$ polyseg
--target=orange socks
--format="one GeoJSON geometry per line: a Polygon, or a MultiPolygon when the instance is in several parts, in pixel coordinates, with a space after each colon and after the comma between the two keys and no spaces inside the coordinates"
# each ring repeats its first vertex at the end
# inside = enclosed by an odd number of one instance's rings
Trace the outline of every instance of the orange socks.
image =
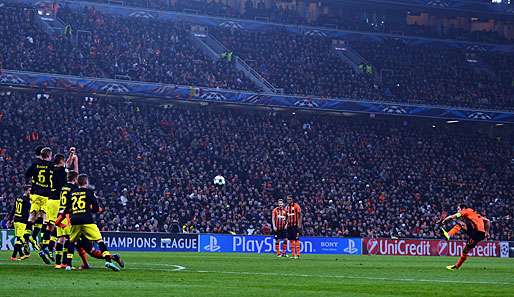
{"type": "Polygon", "coordinates": [[[282,246],[282,251],[281,253],[283,256],[286,255],[287,251],[287,241],[283,241],[282,246]]]}
{"type": "Polygon", "coordinates": [[[293,257],[296,256],[296,241],[292,240],[289,240],[292,252],[292,255],[293,257]]]}
{"type": "Polygon", "coordinates": [[[281,254],[280,248],[280,244],[278,240],[277,240],[275,244],[276,252],[277,256],[281,254]]]}
{"type": "Polygon", "coordinates": [[[455,266],[457,267],[455,268],[460,268],[465,261],[466,261],[467,257],[468,256],[464,254],[462,255],[461,256],[455,266]]]}
{"type": "Polygon", "coordinates": [[[300,249],[301,251],[300,244],[300,240],[295,240],[296,248],[296,252],[297,256],[300,256],[300,249]]]}
{"type": "Polygon", "coordinates": [[[79,256],[81,257],[82,261],[84,264],[88,264],[88,256],[86,252],[83,248],[79,248],[78,251],[79,256]]]}
{"type": "Polygon", "coordinates": [[[462,228],[460,224],[455,225],[449,232],[448,230],[448,235],[450,236],[454,236],[456,234],[461,231],[462,228]]]}

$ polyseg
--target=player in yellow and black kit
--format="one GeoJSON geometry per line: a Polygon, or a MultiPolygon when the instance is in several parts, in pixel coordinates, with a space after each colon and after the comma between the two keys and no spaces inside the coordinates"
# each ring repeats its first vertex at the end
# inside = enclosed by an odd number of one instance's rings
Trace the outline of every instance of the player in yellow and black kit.
{"type": "Polygon", "coordinates": [[[53,261],[55,261],[52,255],[54,249],[56,238],[55,222],[59,211],[61,188],[66,184],[65,157],[61,154],[56,154],[53,161],[53,170],[50,195],[46,207],[46,216],[47,222],[46,229],[43,235],[41,248],[43,250],[39,253],[44,253],[53,261]]]}
{"type": "MultiPolygon", "coordinates": [[[[35,161],[25,173],[25,178],[31,182],[31,191],[30,196],[31,204],[30,213],[27,225],[27,229],[31,230],[33,225],[37,218],[42,218],[42,223],[45,225],[47,209],[47,202],[51,192],[53,175],[52,150],[46,147],[41,150],[40,156],[37,151],[36,153],[37,157],[35,161]]],[[[50,264],[50,260],[48,259],[48,255],[44,253],[40,253],[40,255],[46,264],[50,264]]],[[[35,237],[33,233],[33,238],[35,237]]]]}
{"type": "Polygon", "coordinates": [[[67,174],[67,183],[61,188],[60,195],[59,216],[56,221],[57,233],[58,242],[57,240],[56,247],[55,268],[66,268],[67,265],[62,260],[67,258],[67,254],[69,241],[69,237],[71,233],[71,226],[69,223],[68,219],[64,217],[64,213],[67,205],[67,201],[71,199],[71,193],[79,188],[76,186],[77,181],[78,173],[74,171],[69,171],[67,174]]]}
{"type": "Polygon", "coordinates": [[[112,256],[103,240],[100,232],[93,218],[93,214],[101,212],[94,191],[88,188],[88,177],[84,174],[78,175],[78,189],[72,192],[71,197],[67,202],[65,212],[66,213],[70,214],[71,226],[70,243],[67,258],[67,270],[71,270],[74,250],[74,244],[82,237],[88,240],[96,242],[105,260],[105,267],[114,271],[120,271],[119,267],[112,263],[112,256]]]}
{"type": "Polygon", "coordinates": [[[16,239],[13,254],[12,252],[11,260],[23,260],[29,257],[30,254],[23,252],[23,245],[27,242],[25,241],[28,237],[26,233],[26,225],[28,220],[30,208],[30,199],[29,197],[31,188],[30,185],[25,185],[23,188],[23,193],[22,197],[17,198],[15,202],[15,206],[12,212],[12,217],[14,222],[14,226],[16,239]],[[19,253],[20,258],[16,258],[19,253]]]}

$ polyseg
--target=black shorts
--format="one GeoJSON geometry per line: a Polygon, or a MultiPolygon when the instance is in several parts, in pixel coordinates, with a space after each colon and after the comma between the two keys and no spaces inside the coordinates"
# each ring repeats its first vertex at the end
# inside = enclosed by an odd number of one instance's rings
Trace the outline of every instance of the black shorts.
{"type": "Polygon", "coordinates": [[[479,242],[485,239],[485,232],[474,230],[476,229],[468,229],[467,234],[468,232],[469,238],[466,244],[466,245],[468,248],[469,249],[473,249],[478,243],[479,242]]]}
{"type": "Polygon", "coordinates": [[[274,239],[277,240],[281,240],[286,238],[287,236],[286,230],[284,229],[280,230],[278,230],[274,231],[274,239]]]}
{"type": "Polygon", "coordinates": [[[287,236],[288,240],[297,240],[299,239],[299,235],[298,228],[297,226],[291,226],[287,228],[287,236]]]}

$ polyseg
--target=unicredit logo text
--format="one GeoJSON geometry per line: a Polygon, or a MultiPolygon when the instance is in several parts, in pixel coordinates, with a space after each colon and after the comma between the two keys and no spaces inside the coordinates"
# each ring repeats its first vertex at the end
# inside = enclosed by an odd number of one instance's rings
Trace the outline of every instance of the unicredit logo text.
{"type": "Polygon", "coordinates": [[[419,241],[415,242],[404,240],[395,240],[382,239],[378,240],[370,240],[372,244],[368,241],[368,254],[391,255],[404,255],[419,256],[430,255],[430,243],[427,241],[419,241]]]}
{"type": "MultiPolygon", "coordinates": [[[[365,249],[364,253],[376,255],[399,255],[422,256],[460,256],[466,244],[465,241],[426,240],[397,239],[365,239],[364,242],[365,249]]],[[[468,256],[491,257],[499,257],[500,253],[499,242],[480,242],[476,247],[469,252],[468,256]]]]}

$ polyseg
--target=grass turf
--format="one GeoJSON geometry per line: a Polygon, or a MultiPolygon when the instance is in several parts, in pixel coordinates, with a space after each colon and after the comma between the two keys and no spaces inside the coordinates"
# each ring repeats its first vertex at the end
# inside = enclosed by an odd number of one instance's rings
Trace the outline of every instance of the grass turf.
{"type": "MultiPolygon", "coordinates": [[[[0,251],[0,296],[52,296],[65,294],[72,296],[249,296],[429,296],[514,296],[514,259],[484,258],[469,258],[460,271],[450,272],[444,267],[455,262],[457,258],[441,257],[346,256],[318,255],[304,255],[301,260],[278,258],[272,255],[244,254],[148,253],[123,252],[127,265],[124,271],[117,273],[105,270],[100,260],[90,260],[95,268],[88,271],[67,272],[44,265],[35,252],[30,259],[22,262],[12,262],[8,260],[10,253],[0,251]]],[[[75,264],[80,262],[76,255],[75,264]]]]}

